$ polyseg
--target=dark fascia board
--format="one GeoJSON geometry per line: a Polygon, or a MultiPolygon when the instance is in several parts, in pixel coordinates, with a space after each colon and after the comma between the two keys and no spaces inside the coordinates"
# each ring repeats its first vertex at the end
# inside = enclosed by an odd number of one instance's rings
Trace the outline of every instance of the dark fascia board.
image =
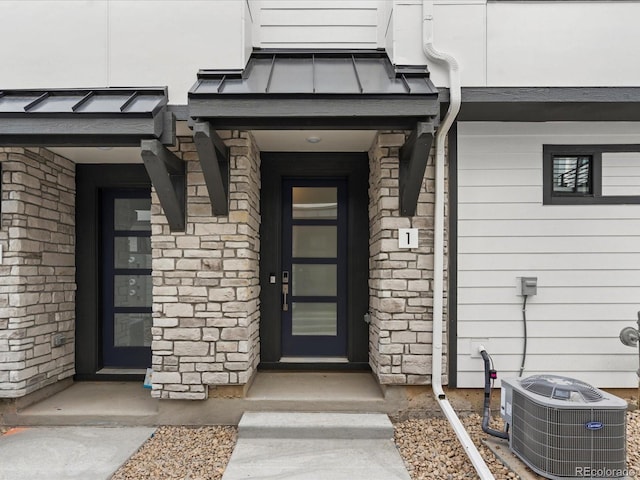
{"type": "Polygon", "coordinates": [[[188,121],[190,117],[189,116],[189,110],[188,105],[184,104],[177,105],[175,104],[168,104],[167,107],[167,111],[173,114],[176,120],[181,121],[188,121]]]}
{"type": "Polygon", "coordinates": [[[175,144],[175,116],[170,112],[164,111],[152,117],[130,114],[114,116],[110,115],[88,114],[80,116],[43,116],[25,115],[17,117],[0,117],[0,146],[139,146],[142,139],[160,139],[164,145],[175,144]]]}
{"type": "MultiPolygon", "coordinates": [[[[640,121],[640,87],[462,87],[462,105],[457,120],[464,121],[542,122],[547,121],[640,121]]],[[[442,115],[448,106],[449,98],[448,89],[439,89],[442,115]]]]}
{"type": "Polygon", "coordinates": [[[189,117],[196,119],[206,119],[218,128],[298,128],[343,127],[348,125],[353,128],[412,128],[417,121],[424,121],[439,115],[439,105],[436,96],[417,97],[367,96],[363,97],[335,96],[304,98],[279,98],[274,95],[264,96],[260,98],[228,95],[223,98],[208,98],[201,96],[189,99],[189,117]]]}
{"type": "MultiPolygon", "coordinates": [[[[289,117],[285,118],[279,117],[241,118],[224,117],[215,119],[205,118],[215,129],[222,130],[234,129],[245,130],[310,130],[315,129],[330,130],[337,129],[360,130],[410,130],[415,127],[416,122],[423,121],[429,121],[430,117],[417,117],[396,116],[392,117],[353,117],[349,118],[341,117],[312,118],[306,117],[289,117]]],[[[189,124],[193,126],[193,118],[189,124]]]]}

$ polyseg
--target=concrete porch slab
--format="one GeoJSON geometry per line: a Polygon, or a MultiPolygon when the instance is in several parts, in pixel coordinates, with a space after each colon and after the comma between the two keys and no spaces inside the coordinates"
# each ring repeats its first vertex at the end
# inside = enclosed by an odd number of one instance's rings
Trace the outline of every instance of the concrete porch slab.
{"type": "Polygon", "coordinates": [[[0,480],[31,480],[44,477],[49,480],[84,480],[89,478],[97,480],[107,480],[154,432],[154,428],[140,427],[114,428],[93,427],[34,427],[30,428],[17,428],[0,437],[0,480]]]}
{"type": "Polygon", "coordinates": [[[157,424],[158,408],[159,401],[151,398],[149,389],[144,389],[141,382],[77,382],[66,389],[40,402],[23,409],[13,414],[5,414],[4,422],[9,425],[18,425],[61,426],[68,425],[151,426],[157,424]]]}
{"type": "Polygon", "coordinates": [[[6,425],[45,426],[107,425],[112,426],[197,425],[237,425],[243,413],[266,411],[289,412],[375,412],[388,414],[394,419],[399,412],[418,406],[422,412],[435,411],[422,401],[433,397],[425,387],[415,387],[416,392],[409,397],[404,390],[386,388],[385,395],[371,372],[267,372],[259,371],[245,396],[225,395],[223,391],[210,390],[209,400],[201,401],[177,400],[159,400],[151,398],[149,390],[142,387],[142,382],[76,382],[66,389],[27,407],[16,410],[0,411],[0,422],[6,425]]]}

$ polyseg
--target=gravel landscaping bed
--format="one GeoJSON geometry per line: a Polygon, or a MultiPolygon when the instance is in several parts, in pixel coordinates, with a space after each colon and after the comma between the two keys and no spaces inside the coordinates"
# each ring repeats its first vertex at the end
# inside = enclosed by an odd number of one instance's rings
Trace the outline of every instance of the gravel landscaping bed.
{"type": "MultiPolygon", "coordinates": [[[[416,420],[409,420],[395,424],[395,441],[413,480],[430,479],[443,479],[450,480],[478,478],[470,461],[464,452],[448,422],[442,417],[416,420]]],[[[517,478],[514,474],[502,464],[481,441],[489,436],[481,430],[481,416],[474,414],[462,418],[464,425],[496,479],[501,480],[517,478]]],[[[640,410],[627,413],[627,464],[629,469],[640,471],[640,410]]],[[[500,419],[493,419],[492,428],[500,430],[503,428],[500,419]]],[[[539,479],[545,478],[531,473],[539,479]]]]}
{"type": "MultiPolygon", "coordinates": [[[[120,468],[112,478],[118,480],[152,479],[157,480],[217,480],[221,478],[231,455],[236,439],[236,427],[165,427],[159,428],[156,432],[124,466],[120,468]]],[[[395,424],[395,442],[413,480],[429,479],[448,480],[477,478],[474,468],[465,454],[448,422],[443,418],[430,418],[404,421],[395,424]]],[[[461,419],[497,480],[517,478],[514,474],[500,463],[481,441],[488,436],[481,430],[481,416],[474,414],[461,419]]],[[[628,467],[640,471],[640,410],[627,413],[627,443],[628,467]]],[[[501,429],[500,420],[495,418],[492,428],[501,429]]]]}
{"type": "Polygon", "coordinates": [[[183,479],[196,480],[220,480],[227,465],[236,441],[236,428],[225,426],[190,428],[191,427],[174,427],[164,426],[158,428],[154,435],[132,456],[130,460],[115,473],[111,480],[137,480],[142,479],[165,480],[183,479]]]}
{"type": "MultiPolygon", "coordinates": [[[[409,420],[395,424],[395,440],[396,444],[413,480],[424,479],[439,479],[446,480],[478,478],[474,468],[462,448],[453,430],[446,419],[442,418],[427,418],[429,419],[409,420]]],[[[512,479],[517,477],[508,469],[504,466],[481,441],[488,436],[481,430],[481,416],[474,414],[461,418],[471,438],[478,447],[480,452],[496,479],[512,479]]],[[[501,425],[496,421],[491,428],[502,429],[501,425]]]]}

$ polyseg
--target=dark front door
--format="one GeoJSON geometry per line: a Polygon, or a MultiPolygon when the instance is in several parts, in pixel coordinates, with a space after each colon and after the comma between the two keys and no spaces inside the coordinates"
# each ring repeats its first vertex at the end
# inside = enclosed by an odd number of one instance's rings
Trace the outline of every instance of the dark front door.
{"type": "Polygon", "coordinates": [[[347,186],[345,179],[292,179],[283,181],[282,190],[283,217],[282,250],[283,267],[282,276],[282,353],[283,357],[296,356],[323,356],[346,357],[347,351],[347,241],[347,186]]]}
{"type": "Polygon", "coordinates": [[[103,307],[102,322],[102,363],[104,367],[121,367],[136,368],[151,367],[152,286],[150,202],[150,189],[104,189],[102,197],[102,302],[103,307]]]}
{"type": "Polygon", "coordinates": [[[368,326],[364,318],[368,308],[368,158],[366,153],[280,153],[262,153],[261,174],[260,282],[260,368],[293,369],[326,368],[368,368],[368,326]]]}

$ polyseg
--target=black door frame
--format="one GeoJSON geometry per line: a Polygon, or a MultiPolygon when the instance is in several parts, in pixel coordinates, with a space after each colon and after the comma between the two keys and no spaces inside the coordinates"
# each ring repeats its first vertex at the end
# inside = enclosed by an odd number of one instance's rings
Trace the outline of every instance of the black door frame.
{"type": "Polygon", "coordinates": [[[261,157],[261,216],[260,239],[261,243],[260,260],[261,310],[260,331],[261,369],[368,369],[369,326],[363,319],[368,310],[369,247],[368,190],[368,155],[364,153],[322,152],[315,153],[283,152],[262,152],[261,157]],[[282,253],[281,249],[282,223],[282,181],[286,178],[323,178],[346,178],[349,195],[348,207],[347,244],[348,299],[347,304],[347,363],[306,363],[280,362],[281,352],[281,289],[282,253]],[[275,283],[270,283],[271,275],[275,275],[275,283]]]}
{"type": "Polygon", "coordinates": [[[102,317],[100,264],[101,260],[100,196],[103,189],[120,188],[151,188],[151,182],[143,164],[127,164],[105,165],[77,164],[76,169],[76,321],[75,356],[76,380],[143,380],[143,375],[96,374],[103,367],[101,339],[102,317]]]}

